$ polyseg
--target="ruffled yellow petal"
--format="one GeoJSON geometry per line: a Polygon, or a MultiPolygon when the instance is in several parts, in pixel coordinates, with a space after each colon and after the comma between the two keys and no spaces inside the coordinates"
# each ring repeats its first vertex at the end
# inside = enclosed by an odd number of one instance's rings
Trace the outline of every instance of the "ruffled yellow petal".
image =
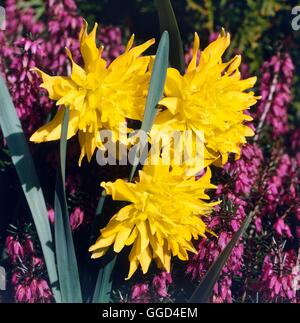
{"type": "Polygon", "coordinates": [[[127,280],[129,280],[131,278],[138,268],[139,264],[139,262],[136,258],[132,258],[134,259],[130,260],[130,267],[128,275],[126,279],[127,280]]]}
{"type": "Polygon", "coordinates": [[[69,49],[67,48],[66,47],[66,51],[69,58],[72,64],[72,66],[71,79],[79,86],[83,86],[85,81],[87,77],[86,73],[79,65],[74,62],[72,55],[69,49]]]}
{"type": "Polygon", "coordinates": [[[82,160],[86,155],[89,163],[90,162],[95,151],[97,147],[97,142],[96,137],[97,139],[98,134],[88,132],[80,131],[78,133],[78,137],[81,148],[81,153],[79,159],[79,163],[78,161],[79,166],[81,166],[82,160]]]}
{"type": "Polygon", "coordinates": [[[99,49],[97,48],[96,41],[96,34],[98,26],[96,22],[91,33],[89,35],[87,31],[88,27],[88,24],[85,20],[82,28],[79,36],[80,44],[80,49],[85,65],[88,66],[90,62],[92,62],[98,59],[100,55],[99,49]]]}
{"type": "Polygon", "coordinates": [[[99,249],[102,249],[109,246],[113,243],[116,238],[116,235],[112,235],[104,239],[100,239],[93,245],[89,248],[89,250],[90,252],[95,251],[99,249]]]}
{"type": "Polygon", "coordinates": [[[57,76],[50,76],[39,69],[35,68],[31,71],[36,71],[42,78],[43,82],[40,86],[48,91],[49,97],[50,99],[57,100],[67,92],[75,89],[76,85],[72,80],[67,77],[57,76]]]}
{"type": "Polygon", "coordinates": [[[92,256],[91,257],[92,259],[96,259],[102,257],[107,252],[108,248],[103,248],[105,249],[99,249],[93,252],[92,256]]]}
{"type": "Polygon", "coordinates": [[[200,41],[199,37],[197,33],[195,33],[194,39],[193,56],[191,61],[189,65],[188,64],[187,73],[188,73],[196,69],[197,62],[199,50],[200,45],[200,41]]]}
{"type": "MultiPolygon", "coordinates": [[[[65,111],[65,108],[61,108],[57,113],[51,122],[50,122],[39,129],[30,137],[30,141],[37,143],[39,143],[47,141],[52,141],[60,139],[61,133],[61,126],[62,124],[65,111]]],[[[77,132],[78,128],[78,115],[76,111],[70,111],[70,113],[67,138],[69,139],[74,136],[77,132]]]]}
{"type": "Polygon", "coordinates": [[[118,253],[124,248],[125,244],[129,237],[131,232],[132,232],[132,224],[128,223],[124,224],[122,231],[119,231],[116,237],[114,245],[114,250],[117,254],[118,253]]]}
{"type": "Polygon", "coordinates": [[[181,83],[183,78],[182,77],[179,72],[179,71],[173,68],[168,68],[167,73],[167,77],[165,87],[165,93],[167,97],[180,97],[181,93],[181,89],[182,85],[181,83]]]}
{"type": "Polygon", "coordinates": [[[146,274],[148,271],[150,264],[152,260],[152,256],[150,248],[148,248],[142,252],[139,257],[139,259],[143,273],[144,274],[146,274]]]}
{"type": "Polygon", "coordinates": [[[174,116],[177,112],[178,114],[178,109],[179,99],[175,97],[168,97],[166,98],[165,98],[160,101],[160,105],[162,105],[168,108],[168,109],[174,116]]]}
{"type": "Polygon", "coordinates": [[[125,52],[128,53],[129,51],[132,47],[134,42],[135,36],[133,33],[129,40],[127,44],[125,52]]]}
{"type": "Polygon", "coordinates": [[[142,53],[143,53],[155,43],[155,39],[153,38],[149,40],[141,45],[135,47],[130,49],[128,53],[129,53],[135,58],[139,57],[142,53]]]}
{"type": "Polygon", "coordinates": [[[134,190],[134,184],[124,182],[123,180],[118,179],[115,183],[107,182],[109,183],[102,182],[101,185],[106,191],[107,194],[112,195],[113,200],[125,201],[129,201],[133,202],[137,201],[137,199],[134,190]]]}
{"type": "Polygon", "coordinates": [[[211,67],[217,64],[222,62],[222,57],[226,49],[229,47],[230,43],[230,34],[224,32],[224,35],[219,35],[219,37],[205,48],[201,53],[200,62],[200,69],[206,65],[205,68],[211,67]]]}
{"type": "Polygon", "coordinates": [[[125,243],[127,247],[128,246],[129,246],[135,242],[133,241],[135,241],[138,234],[138,229],[135,227],[128,238],[125,243]]]}

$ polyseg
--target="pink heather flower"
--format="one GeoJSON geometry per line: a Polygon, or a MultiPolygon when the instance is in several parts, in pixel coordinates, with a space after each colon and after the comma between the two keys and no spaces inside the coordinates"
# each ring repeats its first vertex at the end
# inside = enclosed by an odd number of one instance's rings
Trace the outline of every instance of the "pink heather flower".
{"type": "Polygon", "coordinates": [[[34,268],[37,267],[44,267],[44,263],[43,259],[40,258],[35,256],[32,256],[31,261],[32,259],[32,265],[34,268]]]}
{"type": "MultiPolygon", "coordinates": [[[[261,148],[254,144],[247,144],[242,148],[240,159],[233,161],[229,161],[225,166],[222,172],[224,176],[230,176],[230,182],[222,183],[218,185],[216,196],[223,200],[223,203],[215,208],[215,214],[207,220],[208,227],[218,234],[219,238],[203,239],[199,242],[198,254],[192,257],[188,264],[186,272],[191,275],[192,279],[201,280],[232,238],[233,234],[239,229],[241,224],[245,220],[248,204],[248,197],[259,180],[261,168],[263,166],[264,158],[261,148]],[[231,203],[232,209],[228,212],[224,206],[231,203]]],[[[240,241],[234,248],[230,257],[223,269],[218,283],[215,287],[212,302],[232,302],[232,295],[231,289],[233,277],[241,276],[244,260],[244,245],[240,241]]]]}
{"type": "Polygon", "coordinates": [[[215,284],[214,289],[213,303],[222,303],[226,302],[228,303],[232,303],[232,298],[231,289],[232,281],[230,277],[229,276],[225,276],[225,277],[215,284]]]}
{"type": "Polygon", "coordinates": [[[41,303],[50,302],[53,300],[52,293],[48,284],[46,280],[42,278],[45,274],[45,266],[43,260],[31,254],[28,260],[28,253],[26,258],[23,263],[21,267],[16,267],[12,274],[11,282],[14,287],[15,291],[15,298],[16,302],[29,303],[41,303]]]}
{"type": "Polygon", "coordinates": [[[148,284],[137,284],[133,287],[131,297],[133,299],[137,299],[142,297],[149,292],[149,288],[148,284]]]}
{"type": "Polygon", "coordinates": [[[75,50],[78,45],[78,34],[83,20],[77,15],[75,3],[70,7],[71,1],[46,1],[47,8],[44,22],[39,22],[35,21],[33,9],[32,8],[21,10],[17,8],[16,1],[11,0],[6,2],[6,12],[10,27],[5,31],[5,36],[1,41],[1,46],[2,70],[6,74],[6,78],[18,115],[20,118],[24,129],[27,134],[31,134],[37,127],[41,126],[47,115],[54,106],[53,102],[44,94],[47,92],[39,90],[40,79],[36,73],[33,73],[29,70],[35,66],[48,68],[52,72],[59,74],[66,72],[68,62],[66,53],[64,48],[67,46],[75,50]],[[59,27],[57,33],[53,33],[50,26],[53,22],[58,23],[59,27]],[[46,38],[41,36],[44,30],[48,30],[46,38]],[[22,35],[33,35],[34,41],[22,35]]]}
{"type": "Polygon", "coordinates": [[[296,238],[300,241],[300,208],[299,205],[296,209],[295,214],[296,219],[295,220],[295,234],[296,238]]]}
{"type": "Polygon", "coordinates": [[[31,290],[30,286],[26,286],[25,289],[25,302],[29,303],[33,303],[34,301],[34,300],[31,290]]]}
{"type": "MultiPolygon", "coordinates": [[[[211,220],[208,225],[209,228],[213,230],[216,227],[220,225],[220,221],[221,221],[219,217],[217,216],[213,216],[211,220]]],[[[217,213],[220,210],[216,210],[217,213]]]]}
{"type": "Polygon", "coordinates": [[[138,303],[149,303],[151,298],[150,296],[150,292],[149,285],[145,283],[141,284],[137,284],[133,286],[131,293],[131,302],[138,303]]]}
{"type": "Polygon", "coordinates": [[[160,297],[164,297],[163,298],[171,296],[168,293],[168,287],[172,282],[172,278],[171,274],[166,272],[162,272],[154,277],[152,283],[154,289],[160,297]]]}
{"type": "Polygon", "coordinates": [[[35,278],[31,280],[30,286],[31,294],[34,299],[38,298],[37,297],[38,283],[36,279],[35,278]]]}
{"type": "Polygon", "coordinates": [[[12,262],[16,262],[19,258],[20,259],[22,260],[24,257],[24,249],[20,242],[12,236],[10,234],[6,239],[6,245],[7,253],[9,257],[12,262]]]}
{"type": "Polygon", "coordinates": [[[39,33],[44,29],[42,23],[36,21],[34,15],[32,8],[28,8],[21,11],[17,8],[17,0],[6,0],[6,4],[5,8],[6,12],[6,21],[9,22],[9,28],[6,29],[5,33],[10,37],[14,36],[17,34],[21,34],[26,32],[34,34],[39,33]]]}
{"type": "MultiPolygon", "coordinates": [[[[291,287],[295,278],[295,272],[296,257],[294,251],[282,251],[280,256],[269,251],[272,246],[270,238],[277,239],[275,234],[292,239],[292,232],[300,238],[300,215],[297,211],[297,205],[300,205],[299,186],[300,170],[300,133],[294,133],[290,141],[293,152],[286,153],[287,149],[273,148],[270,158],[264,160],[263,152],[257,143],[244,145],[240,158],[236,161],[231,160],[226,164],[222,173],[224,181],[219,184],[215,195],[224,201],[223,203],[215,208],[215,214],[206,220],[209,227],[218,234],[218,238],[202,239],[199,244],[198,253],[189,261],[186,272],[194,279],[201,280],[235,232],[237,231],[247,214],[257,206],[261,206],[257,211],[254,221],[256,231],[251,230],[246,243],[240,242],[236,245],[229,259],[223,269],[219,280],[214,289],[213,302],[232,302],[232,285],[239,275],[244,282],[249,276],[252,281],[251,273],[242,271],[245,255],[248,265],[257,267],[257,256],[264,256],[262,281],[246,291],[245,295],[255,297],[256,293],[250,294],[256,287],[259,297],[264,301],[295,301],[296,297],[294,291],[291,287]],[[262,239],[258,246],[257,254],[252,255],[253,251],[252,246],[252,236],[256,239],[262,239]],[[261,244],[269,246],[269,250],[259,248],[261,244]],[[291,215],[296,217],[291,219],[291,215]],[[244,256],[245,248],[247,252],[244,256]],[[216,221],[212,221],[216,217],[216,221]]],[[[267,103],[274,74],[278,74],[273,100],[265,123],[269,125],[274,139],[288,132],[287,108],[291,99],[290,92],[293,70],[293,65],[288,55],[274,57],[264,66],[265,72],[262,77],[262,86],[261,91],[263,99],[259,108],[259,116],[261,116],[267,103]]]]}
{"type": "Polygon", "coordinates": [[[261,217],[257,216],[256,216],[254,220],[254,222],[257,233],[260,233],[258,234],[262,233],[263,228],[262,224],[262,220],[261,217]]]}
{"type": "Polygon", "coordinates": [[[300,220],[300,207],[299,205],[296,209],[296,217],[299,222],[300,220]]]}
{"type": "Polygon", "coordinates": [[[19,282],[19,274],[18,272],[14,272],[12,275],[11,281],[13,285],[17,285],[19,282]]]}
{"type": "Polygon", "coordinates": [[[37,293],[41,302],[46,302],[46,303],[51,301],[52,297],[52,293],[50,288],[46,280],[42,279],[39,279],[37,282],[37,293]]]}
{"type": "Polygon", "coordinates": [[[76,191],[80,184],[80,180],[79,176],[77,176],[73,174],[69,174],[66,179],[66,187],[71,195],[74,195],[76,191]]]}
{"type": "MultiPolygon", "coordinates": [[[[295,160],[288,155],[284,153],[280,158],[276,168],[275,173],[269,177],[266,182],[265,192],[263,192],[266,202],[267,202],[263,212],[267,214],[271,213],[275,213],[276,209],[280,206],[292,202],[291,198],[291,194],[286,194],[286,190],[290,191],[290,183],[287,188],[284,184],[296,179],[297,175],[295,174],[297,167],[295,160]]],[[[281,154],[280,151],[275,153],[281,154]]]]}
{"type": "Polygon", "coordinates": [[[21,284],[20,284],[16,286],[15,293],[15,298],[17,302],[23,302],[25,300],[26,294],[26,287],[21,284]]]}
{"type": "Polygon", "coordinates": [[[283,55],[279,54],[272,57],[270,61],[264,63],[262,69],[261,92],[262,99],[260,102],[258,109],[258,116],[262,116],[265,109],[268,103],[269,95],[272,88],[275,89],[271,104],[270,110],[268,111],[266,119],[266,124],[270,125],[273,137],[277,138],[288,132],[288,116],[287,107],[291,100],[291,92],[294,66],[290,57],[287,53],[283,55]]]}
{"type": "Polygon", "coordinates": [[[287,300],[292,302],[296,302],[296,292],[295,283],[298,278],[299,280],[299,274],[298,270],[295,270],[296,266],[297,258],[295,252],[291,250],[284,253],[279,257],[274,253],[265,257],[263,266],[262,271],[261,279],[264,286],[262,289],[262,293],[266,299],[274,299],[280,297],[282,301],[287,300]]]}
{"type": "Polygon", "coordinates": [[[230,237],[227,232],[223,232],[219,235],[218,244],[219,248],[220,246],[221,251],[223,250],[231,239],[231,235],[230,237]]]}
{"type": "Polygon", "coordinates": [[[100,30],[99,37],[100,43],[104,46],[104,50],[103,55],[109,64],[116,58],[122,54],[124,52],[125,48],[122,43],[122,33],[120,28],[119,27],[109,26],[103,26],[100,30]]]}
{"type": "Polygon", "coordinates": [[[300,129],[295,129],[292,133],[290,137],[291,143],[291,147],[294,152],[298,152],[300,149],[300,129]]]}
{"type": "Polygon", "coordinates": [[[231,176],[236,177],[235,184],[234,193],[238,195],[241,194],[249,194],[252,188],[257,181],[259,174],[259,170],[264,158],[263,159],[263,154],[261,149],[255,144],[249,144],[242,148],[241,153],[241,158],[233,163],[227,163],[223,169],[228,172],[231,176]]]}
{"type": "Polygon", "coordinates": [[[48,210],[48,217],[51,224],[54,224],[55,215],[54,214],[54,208],[53,210],[52,208],[48,210]]]}
{"type": "Polygon", "coordinates": [[[285,235],[289,238],[292,238],[292,234],[289,226],[285,223],[283,218],[279,218],[274,225],[274,228],[277,233],[281,236],[285,235]]]}
{"type": "Polygon", "coordinates": [[[84,212],[80,209],[82,208],[76,207],[72,213],[70,215],[70,224],[73,231],[77,230],[82,223],[83,223],[84,217],[84,212]]]}
{"type": "Polygon", "coordinates": [[[36,278],[31,279],[27,277],[24,282],[25,283],[19,284],[15,287],[15,298],[18,303],[48,303],[52,301],[52,293],[46,280],[42,279],[34,279],[36,278]]]}
{"type": "Polygon", "coordinates": [[[218,32],[212,32],[211,34],[210,32],[209,39],[209,43],[210,43],[216,40],[218,37],[220,33],[218,32]]]}

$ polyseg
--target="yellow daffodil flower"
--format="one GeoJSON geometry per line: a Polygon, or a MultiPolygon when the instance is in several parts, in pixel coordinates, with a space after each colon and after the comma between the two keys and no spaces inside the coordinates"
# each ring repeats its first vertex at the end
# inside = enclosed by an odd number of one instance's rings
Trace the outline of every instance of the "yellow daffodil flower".
{"type": "Polygon", "coordinates": [[[184,76],[180,75],[179,71],[173,68],[168,68],[165,90],[165,96],[160,103],[164,108],[158,115],[153,130],[181,130],[204,131],[206,164],[218,160],[223,164],[228,160],[228,153],[234,153],[239,154],[241,145],[247,142],[245,137],[254,135],[252,129],[244,124],[245,121],[252,121],[251,116],[244,114],[248,108],[256,103],[259,98],[254,96],[254,92],[244,92],[248,89],[253,87],[256,81],[256,76],[241,81],[239,69],[241,62],[241,56],[237,55],[228,62],[222,62],[222,56],[230,43],[230,35],[224,32],[202,52],[198,63],[200,41],[196,32],[195,35],[193,56],[184,76]]]}
{"type": "Polygon", "coordinates": [[[188,260],[188,251],[193,253],[197,252],[193,245],[192,240],[205,235],[207,228],[200,216],[209,214],[216,203],[208,203],[209,197],[205,192],[206,189],[212,189],[217,188],[210,183],[211,173],[209,169],[198,181],[193,177],[185,177],[184,168],[164,166],[144,166],[143,170],[139,172],[139,182],[129,183],[120,179],[115,182],[102,183],[101,185],[114,200],[131,202],[128,206],[124,207],[114,215],[105,228],[101,230],[101,235],[94,245],[88,249],[92,252],[92,258],[100,258],[105,254],[111,245],[117,254],[126,246],[132,246],[129,256],[130,267],[127,279],[130,279],[140,264],[144,275],[148,271],[151,261],[155,260],[159,266],[169,272],[171,264],[171,257],[176,256],[181,260],[188,260]]]}
{"type": "Polygon", "coordinates": [[[50,76],[36,68],[36,71],[41,75],[43,82],[41,86],[47,90],[50,98],[57,101],[57,105],[61,106],[53,120],[35,132],[29,140],[37,143],[46,141],[59,140],[65,107],[70,106],[70,116],[68,130],[68,139],[78,133],[79,141],[81,147],[80,164],[84,156],[90,161],[96,148],[104,147],[98,130],[111,130],[113,142],[120,139],[119,133],[120,125],[125,123],[126,119],[142,120],[147,92],[150,78],[149,66],[150,56],[141,57],[142,53],[146,51],[155,41],[152,39],[137,47],[133,47],[134,35],[130,39],[124,53],[107,66],[107,62],[102,57],[103,47],[97,48],[96,39],[97,23],[90,34],[86,30],[88,26],[85,22],[80,34],[80,50],[84,63],[84,69],[75,63],[69,50],[68,55],[72,63],[72,71],[70,76],[50,76]]]}

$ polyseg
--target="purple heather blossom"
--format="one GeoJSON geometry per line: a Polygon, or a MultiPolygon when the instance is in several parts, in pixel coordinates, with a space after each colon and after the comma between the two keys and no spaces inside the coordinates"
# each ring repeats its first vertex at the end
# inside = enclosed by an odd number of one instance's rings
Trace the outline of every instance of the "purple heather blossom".
{"type": "Polygon", "coordinates": [[[296,284],[299,284],[299,269],[296,265],[297,259],[295,252],[291,250],[292,251],[285,252],[280,257],[274,253],[266,256],[264,260],[261,277],[264,288],[261,287],[263,294],[270,299],[280,298],[284,301],[288,300],[292,302],[296,302],[296,284]]]}
{"type": "Polygon", "coordinates": [[[259,174],[259,168],[264,158],[262,151],[256,144],[249,144],[242,148],[241,154],[241,158],[237,160],[234,164],[228,163],[225,165],[224,170],[228,172],[230,176],[236,179],[235,181],[234,194],[249,194],[254,184],[257,182],[259,174]]]}
{"type": "Polygon", "coordinates": [[[137,284],[133,286],[131,293],[131,302],[136,303],[149,303],[150,301],[150,294],[149,285],[145,283],[141,283],[143,284],[137,284]]]}
{"type": "MultiPolygon", "coordinates": [[[[248,204],[248,198],[253,188],[259,180],[261,168],[264,161],[264,157],[261,149],[255,144],[247,144],[242,148],[240,159],[228,162],[223,169],[223,175],[229,175],[231,180],[223,184],[219,184],[216,192],[216,196],[223,200],[223,203],[215,208],[215,213],[211,216],[207,222],[209,228],[218,234],[218,238],[204,239],[201,240],[198,247],[199,252],[189,261],[186,272],[191,275],[193,280],[201,280],[205,275],[207,271],[227,245],[246,217],[246,211],[248,204]],[[225,213],[224,206],[225,203],[230,203],[234,211],[232,215],[225,213]]],[[[231,289],[233,277],[241,276],[244,263],[244,246],[241,240],[234,248],[232,253],[222,271],[221,276],[214,288],[214,294],[211,300],[216,303],[232,302],[232,294],[231,289]]]]}
{"type": "Polygon", "coordinates": [[[111,26],[105,26],[100,28],[99,38],[98,36],[100,42],[104,47],[103,55],[109,64],[122,53],[124,52],[125,48],[123,44],[122,43],[122,33],[120,28],[119,27],[111,26]]]}
{"type": "Polygon", "coordinates": [[[283,218],[279,218],[274,225],[274,228],[278,235],[283,236],[285,235],[286,237],[291,238],[292,238],[292,234],[289,226],[285,223],[283,218]]]}
{"type": "Polygon", "coordinates": [[[74,231],[78,229],[83,222],[84,220],[84,213],[80,207],[76,207],[70,215],[70,221],[71,229],[74,231]]]}
{"type": "Polygon", "coordinates": [[[38,279],[32,278],[34,279],[25,279],[23,283],[18,284],[15,288],[15,296],[16,302],[21,303],[47,303],[51,302],[53,298],[52,293],[48,284],[46,280],[42,279],[38,279]]]}
{"type": "Polygon", "coordinates": [[[54,208],[53,210],[52,208],[48,210],[48,217],[51,224],[54,224],[55,215],[54,212],[54,208]]]}
{"type": "Polygon", "coordinates": [[[168,293],[168,286],[173,282],[171,274],[166,272],[163,272],[158,275],[157,275],[153,278],[152,285],[157,294],[161,297],[165,298],[170,296],[168,293]]]}
{"type": "Polygon", "coordinates": [[[6,239],[6,248],[8,256],[9,257],[11,262],[14,263],[18,262],[19,259],[24,259],[25,253],[24,248],[20,242],[17,238],[11,235],[8,235],[6,239]]]}
{"type": "Polygon", "coordinates": [[[278,54],[272,57],[270,61],[265,62],[262,69],[261,90],[261,94],[262,98],[258,107],[258,118],[263,116],[269,100],[270,92],[273,92],[269,110],[266,117],[266,124],[271,126],[272,136],[276,138],[288,133],[288,114],[287,107],[291,100],[291,88],[293,76],[294,66],[290,57],[286,52],[285,54],[278,54]]]}

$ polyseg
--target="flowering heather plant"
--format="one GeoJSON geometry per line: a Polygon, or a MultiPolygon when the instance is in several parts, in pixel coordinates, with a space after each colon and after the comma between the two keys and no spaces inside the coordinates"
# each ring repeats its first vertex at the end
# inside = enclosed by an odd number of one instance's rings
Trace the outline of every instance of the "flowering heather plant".
{"type": "Polygon", "coordinates": [[[259,73],[243,62],[244,52],[237,35],[231,35],[223,29],[219,32],[209,29],[208,46],[200,51],[200,37],[195,31],[193,47],[184,51],[178,26],[170,0],[155,1],[162,31],[160,39],[148,37],[142,41],[127,29],[110,25],[89,24],[79,14],[74,0],[49,0],[35,3],[35,7],[26,6],[23,1],[7,0],[5,5],[8,29],[0,34],[0,117],[1,135],[0,158],[0,188],[7,200],[7,212],[12,214],[7,224],[0,222],[0,246],[3,239],[3,263],[6,269],[9,288],[6,301],[21,303],[95,303],[207,302],[220,303],[244,302],[299,303],[300,255],[300,143],[296,111],[291,112],[296,68],[288,49],[276,45],[276,52],[264,60],[259,73]]]}
{"type": "Polygon", "coordinates": [[[23,229],[16,230],[12,227],[12,233],[6,237],[6,249],[9,262],[12,269],[13,267],[10,279],[12,285],[14,289],[15,296],[15,301],[21,303],[48,303],[53,302],[53,295],[47,279],[47,274],[44,262],[42,258],[40,258],[40,251],[35,246],[34,240],[30,233],[23,233],[32,230],[31,226],[27,226],[23,229]]]}
{"type": "MultiPolygon", "coordinates": [[[[224,167],[222,173],[224,184],[219,184],[217,194],[223,199],[223,204],[215,209],[215,214],[209,222],[209,226],[217,232],[222,232],[219,236],[217,241],[204,240],[200,242],[198,255],[193,257],[187,268],[187,273],[194,279],[201,279],[226,245],[234,232],[236,232],[249,210],[255,208],[253,226],[245,240],[236,245],[226,265],[223,269],[220,279],[214,288],[213,302],[230,302],[234,300],[268,302],[297,302],[297,278],[299,281],[299,269],[297,262],[299,251],[296,244],[298,223],[296,219],[298,200],[299,182],[297,141],[294,131],[287,128],[287,108],[291,99],[290,88],[284,86],[291,83],[294,67],[288,54],[280,54],[284,59],[285,65],[273,57],[262,68],[263,76],[261,86],[262,100],[257,108],[260,114],[263,110],[265,124],[272,123],[273,127],[266,129],[263,134],[273,138],[283,134],[284,127],[276,127],[286,121],[286,134],[291,137],[292,141],[289,149],[283,142],[275,141],[270,151],[263,151],[259,145],[259,135],[255,139],[255,143],[246,145],[241,151],[240,160],[231,160],[224,167]],[[273,74],[265,70],[265,66],[272,66],[277,62],[277,70],[274,69],[273,74]],[[269,90],[265,81],[275,76],[276,82],[276,88],[269,82],[269,90]],[[286,98],[277,105],[278,99],[282,94],[286,98]],[[242,293],[239,287],[242,281],[245,285],[242,293]],[[280,73],[280,66],[284,66],[284,73],[280,73]],[[286,89],[286,93],[281,92],[282,88],[286,89]],[[267,100],[266,95],[271,92],[271,94],[267,100]],[[276,114],[279,108],[282,112],[276,114]],[[235,216],[230,216],[233,211],[235,216]],[[231,178],[230,183],[227,176],[231,178]],[[264,109],[268,110],[266,114],[264,109]]],[[[257,118],[256,122],[262,127],[262,119],[257,118]]]]}

